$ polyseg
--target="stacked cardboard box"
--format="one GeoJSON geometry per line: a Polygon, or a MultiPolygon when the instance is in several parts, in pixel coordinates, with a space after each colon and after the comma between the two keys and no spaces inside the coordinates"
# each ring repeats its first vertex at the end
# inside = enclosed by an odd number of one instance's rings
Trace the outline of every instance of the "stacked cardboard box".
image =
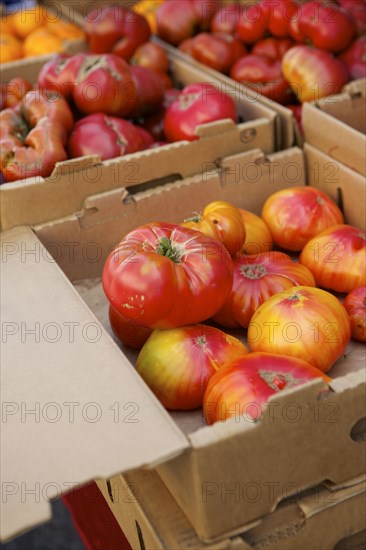
{"type": "MultiPolygon", "coordinates": [[[[272,519],[260,519],[273,513],[317,515],[322,533],[325,528],[319,508],[306,508],[313,487],[321,492],[328,486],[343,491],[342,486],[350,489],[332,507],[340,506],[345,500],[359,503],[354,507],[336,510],[345,520],[342,533],[337,529],[338,540],[355,533],[358,527],[348,517],[364,512],[364,492],[353,479],[365,473],[365,411],[364,346],[353,342],[331,371],[332,380],[327,390],[319,380],[282,393],[257,423],[234,419],[208,427],[204,425],[201,413],[167,413],[132,367],[137,355],[116,345],[111,336],[108,320],[108,306],[100,284],[100,277],[106,255],[124,234],[136,226],[154,220],[178,222],[211,200],[224,199],[259,213],[264,200],[273,192],[284,187],[306,184],[304,152],[295,148],[268,155],[258,150],[237,153],[209,166],[205,162],[196,175],[133,193],[122,187],[87,198],[80,212],[28,228],[18,227],[2,233],[3,361],[2,397],[5,403],[2,437],[4,451],[2,463],[3,483],[2,538],[6,539],[49,518],[49,500],[77,485],[99,478],[108,478],[141,468],[154,468],[197,533],[196,537],[217,548],[226,540],[246,531],[251,533],[245,544],[268,540],[256,526],[265,525],[271,541],[272,519]],[[300,509],[287,509],[288,498],[301,499],[300,509]]],[[[165,177],[176,173],[176,156],[165,163],[165,177]]],[[[361,195],[352,192],[354,204],[359,205],[361,195]]],[[[284,548],[281,536],[276,548],[284,548]]]]}

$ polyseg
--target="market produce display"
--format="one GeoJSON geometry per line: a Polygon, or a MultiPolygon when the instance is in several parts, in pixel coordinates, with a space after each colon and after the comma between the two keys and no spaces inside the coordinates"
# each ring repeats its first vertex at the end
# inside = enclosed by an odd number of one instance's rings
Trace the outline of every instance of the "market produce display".
{"type": "Polygon", "coordinates": [[[366,74],[365,43],[366,19],[366,5],[364,0],[341,0],[337,3],[312,0],[305,2],[294,0],[261,0],[255,3],[225,2],[207,2],[203,12],[206,16],[204,24],[197,13],[197,3],[193,0],[179,0],[175,2],[166,0],[157,9],[157,34],[161,38],[208,67],[229,75],[232,79],[249,87],[268,98],[285,105],[297,105],[336,93],[351,79],[364,78],[366,74]],[[174,10],[180,17],[173,18],[174,10]]]}
{"type": "Polygon", "coordinates": [[[318,377],[330,381],[325,375],[344,353],[351,337],[363,340],[366,320],[364,274],[366,270],[360,257],[366,258],[366,235],[356,228],[337,224],[343,216],[336,204],[325,194],[312,187],[305,186],[285,189],[270,196],[263,206],[261,217],[223,201],[209,203],[189,221],[179,225],[156,223],[138,228],[126,236],[108,258],[103,270],[103,286],[110,305],[110,317],[113,330],[122,343],[139,350],[136,369],[165,407],[175,410],[189,410],[203,406],[203,412],[208,424],[235,416],[259,420],[269,396],[318,377]],[[326,262],[316,256],[320,252],[311,244],[316,242],[321,250],[323,235],[330,235],[334,240],[340,230],[337,254],[339,266],[333,273],[340,285],[331,287],[318,279],[318,268],[326,269],[326,262]],[[273,243],[278,241],[265,222],[266,218],[275,222],[285,237],[285,246],[301,254],[291,257],[280,250],[271,250],[273,243]],[[315,255],[308,266],[303,260],[309,245],[315,255]],[[185,241],[194,249],[194,265],[186,265],[190,259],[189,248],[183,247],[185,241]],[[219,291],[223,275],[223,257],[227,278],[224,287],[219,291]],[[221,253],[221,270],[217,272],[217,253],[221,253]],[[256,248],[256,254],[246,254],[249,246],[256,248]],[[338,296],[328,291],[324,287],[341,292],[338,296]],[[299,239],[295,247],[293,240],[298,231],[299,239]],[[118,331],[117,311],[122,324],[118,331]],[[245,229],[238,225],[238,213],[245,229]],[[245,336],[249,350],[242,345],[245,336]],[[183,239],[184,231],[188,231],[188,240],[183,239]],[[131,338],[132,330],[136,330],[136,338],[131,338]],[[342,302],[350,288],[352,293],[342,302]],[[208,300],[209,294],[216,284],[216,288],[208,300]],[[228,329],[236,331],[229,337],[228,329]]]}

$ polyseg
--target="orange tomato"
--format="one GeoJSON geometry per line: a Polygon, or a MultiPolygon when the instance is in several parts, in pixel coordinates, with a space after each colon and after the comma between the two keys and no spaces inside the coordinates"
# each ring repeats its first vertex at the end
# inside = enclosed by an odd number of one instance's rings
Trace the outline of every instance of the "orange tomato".
{"type": "Polygon", "coordinates": [[[208,204],[203,210],[202,214],[197,213],[195,216],[184,221],[181,225],[200,232],[208,236],[219,240],[232,255],[237,254],[244,245],[246,234],[244,222],[238,209],[230,203],[223,201],[215,201],[208,204]]]}
{"type": "Polygon", "coordinates": [[[294,251],[300,251],[311,238],[332,225],[343,223],[343,217],[342,213],[334,201],[324,193],[315,188],[308,186],[302,186],[283,189],[271,195],[266,201],[262,210],[262,216],[268,227],[276,244],[284,249],[294,251]]]}
{"type": "Polygon", "coordinates": [[[242,251],[243,253],[252,255],[270,251],[273,247],[273,243],[272,236],[266,224],[262,218],[247,210],[239,209],[240,212],[245,225],[246,233],[246,239],[242,251]]]}
{"type": "Polygon", "coordinates": [[[142,0],[138,2],[133,6],[133,11],[142,15],[146,18],[150,26],[152,34],[156,34],[157,30],[156,19],[156,11],[159,6],[165,1],[163,0],[142,0]]]}
{"type": "Polygon", "coordinates": [[[24,41],[24,57],[30,57],[49,54],[50,53],[61,53],[64,49],[63,44],[63,40],[45,28],[41,28],[30,33],[24,41]]]}
{"type": "Polygon", "coordinates": [[[19,103],[26,93],[32,89],[32,85],[24,79],[20,77],[15,77],[3,86],[3,99],[5,108],[13,108],[19,103]]]}
{"type": "Polygon", "coordinates": [[[18,40],[15,36],[8,34],[3,33],[0,37],[0,63],[5,63],[16,60],[23,57],[23,46],[20,40],[18,40]]]}
{"type": "Polygon", "coordinates": [[[40,28],[45,25],[48,19],[47,10],[39,5],[34,7],[20,10],[13,15],[12,22],[12,26],[16,35],[20,38],[25,38],[33,31],[40,28]]]}
{"type": "Polygon", "coordinates": [[[303,359],[322,371],[327,372],[344,353],[350,339],[351,333],[350,321],[346,310],[338,299],[327,291],[306,286],[298,286],[286,290],[271,297],[258,308],[252,317],[248,329],[248,341],[251,351],[256,351],[286,355],[303,359]]]}
{"type": "Polygon", "coordinates": [[[308,267],[313,274],[315,278],[317,286],[329,289],[337,292],[348,293],[357,287],[366,285],[366,234],[362,231],[350,225],[335,225],[322,232],[308,242],[304,248],[300,256],[300,263],[308,267]]]}
{"type": "Polygon", "coordinates": [[[7,34],[14,34],[13,20],[14,16],[13,14],[7,14],[0,18],[0,35],[7,34]]]}

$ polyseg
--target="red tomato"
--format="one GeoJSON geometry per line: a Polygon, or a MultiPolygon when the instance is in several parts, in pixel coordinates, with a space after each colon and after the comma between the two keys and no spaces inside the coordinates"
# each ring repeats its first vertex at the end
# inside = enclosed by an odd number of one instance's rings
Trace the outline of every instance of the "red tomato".
{"type": "Polygon", "coordinates": [[[198,61],[213,69],[223,73],[227,73],[231,67],[238,59],[246,54],[246,49],[239,40],[229,35],[217,34],[201,33],[196,36],[183,42],[178,49],[180,49],[198,61]]]}
{"type": "Polygon", "coordinates": [[[342,213],[334,201],[321,191],[309,186],[287,188],[273,194],[265,201],[262,211],[262,217],[269,228],[275,243],[286,250],[300,251],[310,239],[318,234],[326,228],[344,221],[342,213]]]}
{"type": "Polygon", "coordinates": [[[288,38],[282,39],[270,38],[266,38],[255,43],[252,49],[251,53],[254,55],[268,56],[268,57],[276,59],[281,60],[283,56],[287,50],[294,46],[294,42],[288,38]]]}
{"type": "Polygon", "coordinates": [[[267,15],[261,4],[252,4],[248,5],[242,5],[240,18],[235,28],[235,32],[245,44],[251,44],[264,37],[267,29],[267,15]]]}
{"type": "Polygon", "coordinates": [[[125,345],[135,349],[140,350],[152,332],[152,329],[138,325],[131,320],[128,320],[119,313],[110,305],[109,308],[109,320],[115,336],[119,340],[125,345]]]}
{"type": "Polygon", "coordinates": [[[199,27],[200,21],[200,17],[196,10],[194,3],[190,0],[176,0],[163,2],[157,9],[156,13],[157,35],[170,44],[177,46],[184,40],[194,35],[199,27]]]}
{"type": "Polygon", "coordinates": [[[157,397],[167,409],[186,410],[195,409],[201,406],[204,393],[208,382],[212,375],[228,362],[243,356],[248,353],[246,347],[237,339],[215,328],[198,324],[169,330],[155,330],[144,345],[137,359],[136,367],[137,371],[157,397]]]}
{"type": "Polygon", "coordinates": [[[316,378],[321,378],[328,383],[331,379],[313,366],[300,358],[291,357],[266,353],[250,353],[229,363],[212,376],[208,384],[203,401],[203,412],[207,423],[209,424],[235,417],[237,421],[244,419],[250,422],[257,420],[261,417],[265,409],[264,405],[270,397],[284,390],[296,387],[316,378]]]}
{"type": "Polygon", "coordinates": [[[210,203],[206,206],[201,214],[197,214],[193,217],[184,221],[181,225],[198,231],[221,242],[229,252],[233,256],[237,254],[243,246],[245,241],[246,233],[244,222],[239,210],[234,206],[224,201],[215,201],[210,203]]]}
{"type": "Polygon", "coordinates": [[[335,296],[321,289],[304,286],[298,286],[286,290],[271,297],[258,308],[251,318],[248,329],[248,342],[251,351],[267,352],[301,358],[322,371],[327,372],[344,353],[350,339],[351,333],[349,317],[341,302],[335,296]]]}
{"type": "Polygon", "coordinates": [[[246,233],[246,237],[242,252],[245,254],[252,254],[250,255],[258,254],[272,250],[273,244],[272,236],[264,220],[250,211],[239,209],[245,225],[246,233]]]}
{"type": "Polygon", "coordinates": [[[161,108],[156,112],[151,114],[144,118],[143,127],[152,135],[153,135],[156,140],[161,141],[165,141],[164,126],[164,119],[167,107],[177,99],[181,92],[181,91],[174,88],[169,89],[165,90],[164,95],[163,103],[161,108]]]}
{"type": "Polygon", "coordinates": [[[306,39],[310,40],[314,46],[322,50],[327,50],[333,52],[339,52],[346,48],[350,43],[356,34],[356,26],[353,19],[346,11],[334,4],[329,3],[325,4],[319,1],[316,0],[306,3],[302,6],[298,25],[299,31],[304,35],[306,39]]]}
{"type": "Polygon", "coordinates": [[[271,251],[260,255],[241,256],[233,260],[234,270],[234,279],[231,293],[224,305],[214,316],[212,320],[227,328],[248,327],[251,317],[261,304],[275,294],[291,287],[300,285],[315,286],[315,280],[310,270],[296,262],[293,262],[289,256],[280,252],[271,251]]]}
{"type": "Polygon", "coordinates": [[[347,66],[352,79],[357,79],[366,78],[366,36],[362,36],[353,42],[339,57],[347,66]]]}
{"type": "Polygon", "coordinates": [[[169,62],[167,54],[163,48],[159,44],[152,42],[147,42],[139,46],[130,60],[130,64],[135,64],[149,69],[163,72],[167,72],[169,68],[169,62]]]}
{"type": "Polygon", "coordinates": [[[282,38],[283,37],[289,37],[289,27],[291,19],[299,13],[299,7],[296,1],[290,0],[264,0],[259,4],[262,6],[267,18],[268,24],[268,29],[273,36],[282,38]]]}
{"type": "Polygon", "coordinates": [[[175,225],[163,223],[152,223],[140,227],[129,233],[108,257],[104,267],[102,279],[103,287],[109,301],[120,314],[144,326],[154,328],[173,328],[202,321],[212,316],[222,306],[231,290],[233,271],[231,257],[221,243],[196,231],[175,225]]]}
{"type": "Polygon", "coordinates": [[[223,119],[230,119],[236,122],[236,107],[234,102],[231,97],[214,86],[205,82],[186,86],[176,100],[167,109],[164,121],[164,131],[166,136],[169,141],[187,140],[192,141],[200,138],[196,134],[196,129],[198,125],[223,119]]]}
{"type": "Polygon", "coordinates": [[[234,80],[254,89],[259,93],[277,102],[284,104],[288,102],[291,90],[289,84],[283,77],[281,65],[281,61],[264,55],[254,55],[250,54],[238,60],[232,67],[230,73],[230,77],[234,80]]]}
{"type": "Polygon", "coordinates": [[[99,155],[102,160],[118,157],[146,149],[154,140],[150,135],[150,141],[146,140],[140,129],[127,120],[115,117],[110,117],[101,113],[95,113],[80,119],[75,125],[68,140],[68,149],[70,157],[73,158],[90,155],[99,155]]]}
{"type": "Polygon", "coordinates": [[[282,60],[282,69],[284,77],[290,84],[293,90],[300,102],[313,101],[323,97],[338,93],[341,89],[349,80],[349,76],[347,68],[345,64],[330,53],[326,51],[317,50],[305,45],[298,45],[288,50],[285,54],[282,60]]]}
{"type": "Polygon", "coordinates": [[[134,107],[129,112],[129,116],[136,118],[148,114],[156,112],[163,104],[165,88],[163,81],[159,73],[146,67],[134,65],[129,69],[136,89],[136,102],[134,107]]]}
{"type": "Polygon", "coordinates": [[[127,60],[133,55],[138,46],[148,41],[151,33],[149,24],[147,20],[144,16],[122,6],[112,6],[99,7],[87,14],[84,27],[90,51],[96,54],[102,54],[111,52],[127,60]]]}
{"type": "Polygon", "coordinates": [[[360,35],[364,34],[366,31],[366,5],[365,0],[338,0],[339,5],[352,16],[355,22],[359,36],[360,35]]]}
{"type": "Polygon", "coordinates": [[[348,293],[357,287],[366,285],[366,237],[365,233],[358,229],[349,225],[333,225],[333,226],[318,234],[306,244],[300,256],[300,262],[308,267],[314,275],[317,285],[325,288],[344,293],[348,293]]]}
{"type": "Polygon", "coordinates": [[[228,4],[221,7],[214,16],[211,22],[211,32],[216,33],[226,33],[234,36],[236,26],[239,21],[241,13],[243,6],[237,3],[233,4],[228,4]]]}
{"type": "Polygon", "coordinates": [[[352,338],[366,343],[366,286],[356,288],[347,295],[343,303],[350,318],[352,338]]]}

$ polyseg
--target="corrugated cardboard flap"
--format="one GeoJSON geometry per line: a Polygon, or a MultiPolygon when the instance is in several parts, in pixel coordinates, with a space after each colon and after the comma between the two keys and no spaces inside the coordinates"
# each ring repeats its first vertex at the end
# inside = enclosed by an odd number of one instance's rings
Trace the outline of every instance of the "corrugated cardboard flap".
{"type": "Polygon", "coordinates": [[[96,478],[106,477],[141,466],[150,465],[179,453],[188,446],[188,442],[125,358],[111,338],[104,330],[29,228],[20,227],[2,234],[1,296],[2,326],[2,447],[1,451],[2,483],[1,539],[5,540],[49,518],[50,510],[49,501],[76,486],[96,478]]]}

